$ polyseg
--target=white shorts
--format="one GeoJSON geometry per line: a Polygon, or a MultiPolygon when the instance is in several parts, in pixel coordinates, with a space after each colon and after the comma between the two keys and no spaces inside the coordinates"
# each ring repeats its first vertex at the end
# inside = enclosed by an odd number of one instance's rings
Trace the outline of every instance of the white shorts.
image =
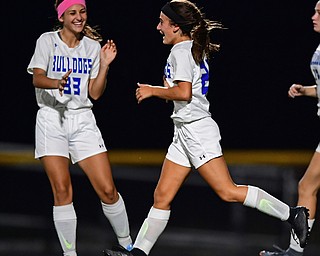
{"type": "Polygon", "coordinates": [[[216,122],[210,117],[189,123],[175,123],[174,132],[174,136],[173,141],[169,147],[166,157],[169,160],[173,162],[183,166],[190,167],[194,166],[196,169],[210,160],[214,158],[218,157],[222,155],[222,151],[220,143],[221,138],[219,128],[216,122]]]}
{"type": "Polygon", "coordinates": [[[96,121],[93,112],[90,110],[83,111],[75,114],[65,114],[63,115],[55,110],[39,109],[37,113],[35,135],[35,158],[39,158],[43,156],[61,156],[69,158],[70,154],[72,163],[74,163],[96,154],[107,151],[100,131],[96,124],[96,121]]]}

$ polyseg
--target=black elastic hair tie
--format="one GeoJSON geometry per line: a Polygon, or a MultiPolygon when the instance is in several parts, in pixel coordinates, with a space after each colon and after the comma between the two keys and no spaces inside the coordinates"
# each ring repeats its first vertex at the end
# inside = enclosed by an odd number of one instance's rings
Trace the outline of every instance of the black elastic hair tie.
{"type": "Polygon", "coordinates": [[[171,8],[170,3],[171,2],[167,2],[162,8],[161,11],[169,18],[174,22],[179,25],[181,25],[185,23],[186,22],[184,18],[179,15],[171,8]]]}

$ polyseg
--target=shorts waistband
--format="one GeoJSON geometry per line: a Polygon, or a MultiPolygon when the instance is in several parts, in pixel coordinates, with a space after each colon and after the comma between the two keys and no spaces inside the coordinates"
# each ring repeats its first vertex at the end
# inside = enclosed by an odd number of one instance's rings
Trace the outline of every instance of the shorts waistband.
{"type": "Polygon", "coordinates": [[[203,120],[207,118],[212,118],[209,116],[207,117],[205,117],[198,119],[188,122],[182,122],[177,120],[173,120],[173,123],[177,126],[187,125],[188,124],[195,123],[195,122],[203,120]]]}
{"type": "Polygon", "coordinates": [[[89,111],[91,111],[91,108],[73,109],[58,108],[58,109],[47,107],[43,107],[38,110],[40,111],[44,111],[52,113],[61,114],[59,115],[63,114],[64,116],[71,115],[75,115],[89,111]]]}

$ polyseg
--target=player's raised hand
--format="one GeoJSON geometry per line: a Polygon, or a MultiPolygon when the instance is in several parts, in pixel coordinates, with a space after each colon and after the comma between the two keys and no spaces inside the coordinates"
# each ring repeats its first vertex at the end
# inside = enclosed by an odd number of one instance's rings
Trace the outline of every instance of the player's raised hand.
{"type": "Polygon", "coordinates": [[[292,98],[297,97],[295,96],[300,96],[304,95],[304,87],[300,84],[294,84],[289,88],[288,92],[288,96],[292,98]]]}
{"type": "Polygon", "coordinates": [[[110,65],[110,64],[115,58],[117,54],[117,50],[116,45],[113,41],[114,40],[108,40],[106,44],[101,48],[100,55],[100,65],[107,67],[110,65]]]}
{"type": "Polygon", "coordinates": [[[58,85],[59,93],[62,97],[63,95],[64,88],[68,81],[69,75],[70,75],[72,71],[71,69],[61,77],[63,78],[59,80],[58,81],[58,85]]]}

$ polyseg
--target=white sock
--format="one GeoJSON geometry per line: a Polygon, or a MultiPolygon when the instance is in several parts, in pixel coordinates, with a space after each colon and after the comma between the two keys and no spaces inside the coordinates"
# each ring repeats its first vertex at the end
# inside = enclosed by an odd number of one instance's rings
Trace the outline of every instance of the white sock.
{"type": "Polygon", "coordinates": [[[76,233],[77,219],[73,204],[72,202],[71,204],[62,206],[54,206],[53,209],[53,217],[55,228],[57,232],[61,246],[63,250],[63,254],[66,256],[76,256],[76,233]]]}
{"type": "Polygon", "coordinates": [[[101,202],[103,211],[105,216],[106,216],[110,223],[117,237],[119,244],[125,248],[130,248],[132,244],[132,238],[131,240],[129,225],[128,218],[124,202],[120,194],[118,192],[119,198],[119,199],[116,203],[111,205],[101,202]]]}
{"type": "Polygon", "coordinates": [[[157,240],[158,238],[164,230],[168,222],[170,215],[170,210],[165,210],[157,209],[153,207],[152,206],[147,217],[142,225],[140,229],[133,247],[141,250],[147,254],[148,255],[153,246],[157,240]]]}
{"type": "Polygon", "coordinates": [[[258,210],[271,216],[275,217],[284,221],[288,219],[290,215],[290,207],[281,201],[274,197],[269,194],[263,190],[257,187],[252,186],[248,186],[248,190],[246,198],[243,204],[246,206],[258,209],[258,210]]]}
{"type": "MultiPolygon", "coordinates": [[[[299,243],[297,243],[297,237],[295,240],[292,234],[290,236],[290,248],[292,248],[294,250],[298,252],[303,252],[304,250],[304,248],[301,248],[299,243]]],[[[308,225],[310,228],[310,232],[314,223],[315,219],[308,219],[308,225]]]]}

